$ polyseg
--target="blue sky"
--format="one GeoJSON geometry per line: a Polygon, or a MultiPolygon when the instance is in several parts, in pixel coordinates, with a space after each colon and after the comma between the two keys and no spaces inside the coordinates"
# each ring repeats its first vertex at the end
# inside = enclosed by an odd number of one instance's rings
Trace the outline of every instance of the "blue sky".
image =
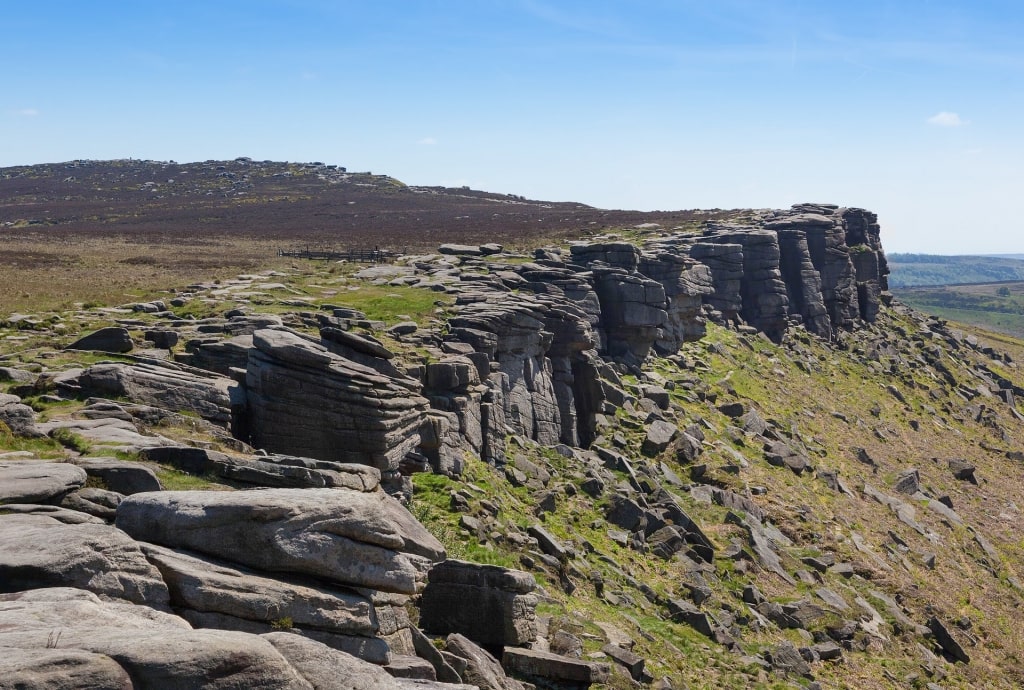
{"type": "Polygon", "coordinates": [[[879,213],[886,250],[943,253],[1024,252],[1018,207],[1024,191],[1024,7],[1012,2],[913,0],[843,3],[784,0],[202,0],[38,0],[4,3],[0,23],[6,59],[0,74],[0,166],[94,158],[142,158],[187,161],[248,156],[258,159],[325,162],[392,175],[406,183],[460,185],[535,198],[578,201],[605,208],[655,209],[781,207],[808,200],[867,207],[879,213]]]}

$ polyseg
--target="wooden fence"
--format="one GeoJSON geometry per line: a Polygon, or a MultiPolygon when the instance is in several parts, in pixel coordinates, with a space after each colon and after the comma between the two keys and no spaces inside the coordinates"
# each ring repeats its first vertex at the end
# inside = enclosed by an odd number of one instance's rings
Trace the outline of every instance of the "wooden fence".
{"type": "Polygon", "coordinates": [[[322,249],[316,249],[308,247],[298,250],[280,250],[279,255],[286,257],[300,258],[312,260],[335,261],[346,261],[364,263],[390,263],[402,254],[396,252],[377,248],[371,249],[352,249],[341,251],[322,249]]]}

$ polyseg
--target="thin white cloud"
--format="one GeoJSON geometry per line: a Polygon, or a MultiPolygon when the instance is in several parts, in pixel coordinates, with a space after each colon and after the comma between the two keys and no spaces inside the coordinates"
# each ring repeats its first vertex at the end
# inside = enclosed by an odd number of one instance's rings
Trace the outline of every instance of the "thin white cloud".
{"type": "Polygon", "coordinates": [[[23,109],[17,110],[17,114],[26,117],[32,117],[36,116],[40,114],[38,110],[33,108],[27,108],[23,109]]]}
{"type": "Polygon", "coordinates": [[[957,113],[942,111],[927,119],[927,123],[933,125],[943,127],[959,127],[967,124],[967,121],[961,119],[957,113]]]}
{"type": "Polygon", "coordinates": [[[437,144],[436,138],[432,137],[426,137],[418,140],[417,144],[427,146],[432,146],[437,144]]]}

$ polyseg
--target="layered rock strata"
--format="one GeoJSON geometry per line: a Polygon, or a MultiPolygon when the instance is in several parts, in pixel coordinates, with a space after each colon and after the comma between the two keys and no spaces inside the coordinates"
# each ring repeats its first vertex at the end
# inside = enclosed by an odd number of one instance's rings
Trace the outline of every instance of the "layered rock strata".
{"type": "Polygon", "coordinates": [[[419,395],[419,384],[415,380],[385,376],[370,368],[329,352],[325,347],[286,330],[259,330],[254,333],[246,371],[247,411],[252,444],[269,451],[346,463],[352,462],[372,465],[380,470],[385,481],[396,476],[402,459],[420,444],[419,430],[427,410],[427,400],[419,395]]]}

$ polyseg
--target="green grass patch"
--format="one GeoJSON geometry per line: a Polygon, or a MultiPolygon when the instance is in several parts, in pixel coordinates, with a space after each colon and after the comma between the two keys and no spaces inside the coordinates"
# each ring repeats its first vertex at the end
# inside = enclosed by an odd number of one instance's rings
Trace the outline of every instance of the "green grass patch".
{"type": "Polygon", "coordinates": [[[170,491],[203,490],[233,490],[228,486],[218,482],[214,476],[195,476],[165,465],[160,465],[156,471],[156,475],[164,489],[170,491]]]}

